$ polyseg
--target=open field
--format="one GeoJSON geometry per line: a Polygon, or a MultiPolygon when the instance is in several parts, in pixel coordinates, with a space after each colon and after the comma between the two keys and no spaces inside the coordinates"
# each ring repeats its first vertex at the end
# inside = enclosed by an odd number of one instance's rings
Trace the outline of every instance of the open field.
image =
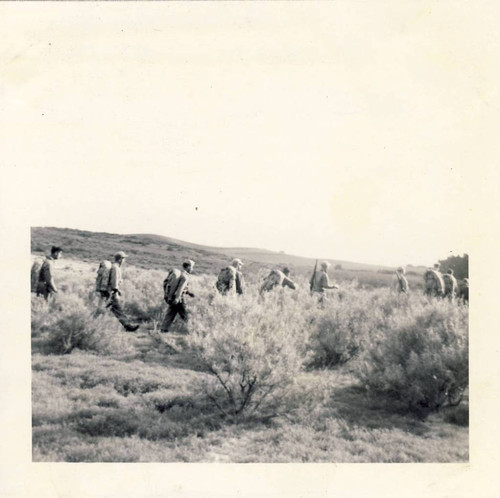
{"type": "MultiPolygon", "coordinates": [[[[124,292],[128,313],[143,325],[136,333],[125,333],[111,313],[96,314],[96,300],[92,290],[97,264],[65,259],[56,262],[56,277],[61,293],[49,305],[40,298],[32,297],[32,411],[33,461],[186,462],[463,462],[468,460],[468,391],[459,406],[436,405],[421,402],[418,391],[397,397],[371,392],[364,381],[368,367],[382,379],[394,374],[381,371],[374,352],[383,352],[388,361],[395,341],[410,335],[419,357],[410,361],[428,361],[428,378],[414,377],[413,385],[427,385],[444,375],[467,375],[467,309],[447,302],[428,303],[416,292],[404,302],[384,289],[367,290],[348,282],[322,309],[308,293],[306,280],[299,277],[299,291],[278,290],[263,299],[255,297],[263,270],[248,273],[247,294],[239,299],[214,297],[214,275],[193,276],[192,290],[198,296],[188,303],[192,313],[188,334],[185,324],[176,322],[166,342],[154,332],[163,313],[161,284],[165,271],[124,267],[124,292]],[[249,410],[236,414],[212,372],[218,371],[229,388],[236,373],[257,378],[255,395],[248,403],[249,410]],[[78,329],[86,341],[75,342],[78,329]],[[440,350],[443,337],[449,346],[440,350]],[[268,397],[257,397],[268,388],[268,397]]],[[[404,367],[407,375],[422,375],[421,365],[404,367]]],[[[236,385],[246,387],[240,377],[235,377],[236,385]]],[[[393,353],[404,357],[402,348],[393,353]]]]}

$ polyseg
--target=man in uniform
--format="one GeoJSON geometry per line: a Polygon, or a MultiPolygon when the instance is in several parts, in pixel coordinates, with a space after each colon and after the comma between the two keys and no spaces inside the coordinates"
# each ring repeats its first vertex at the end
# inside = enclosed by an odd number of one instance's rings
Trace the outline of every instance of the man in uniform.
{"type": "Polygon", "coordinates": [[[243,278],[241,270],[243,263],[239,258],[232,259],[231,266],[224,268],[220,271],[216,285],[217,290],[223,295],[235,292],[240,295],[243,294],[243,278]]]}
{"type": "Polygon", "coordinates": [[[428,268],[424,274],[424,294],[431,297],[442,297],[444,293],[444,283],[443,278],[440,272],[440,264],[436,263],[433,268],[428,268]]]}
{"type": "Polygon", "coordinates": [[[51,296],[58,292],[53,276],[53,262],[58,259],[59,259],[62,253],[62,249],[57,246],[52,246],[50,255],[46,257],[40,269],[38,280],[37,288],[36,292],[37,296],[43,296],[47,300],[51,296]]]}
{"type": "Polygon", "coordinates": [[[320,266],[320,270],[315,272],[313,279],[312,286],[311,290],[313,294],[320,294],[320,302],[324,302],[326,295],[326,290],[333,289],[339,289],[338,285],[330,284],[329,278],[327,273],[330,266],[330,263],[326,261],[322,261],[320,266]]]}
{"type": "Polygon", "coordinates": [[[468,278],[464,278],[459,288],[459,293],[458,297],[465,303],[469,303],[469,280],[468,278]]]}
{"type": "Polygon", "coordinates": [[[394,276],[392,288],[398,293],[402,293],[407,294],[409,289],[408,281],[404,275],[406,270],[402,267],[398,267],[396,271],[396,275],[394,276]]]}
{"type": "Polygon", "coordinates": [[[110,309],[113,314],[115,315],[126,331],[132,332],[138,329],[140,325],[132,325],[126,316],[123,309],[122,298],[121,299],[122,294],[120,288],[122,284],[122,276],[121,267],[127,255],[122,251],[118,251],[114,257],[114,262],[111,267],[109,277],[109,286],[110,300],[106,307],[110,309]]]}
{"type": "Polygon", "coordinates": [[[169,273],[164,282],[165,299],[168,305],[167,311],[161,328],[162,332],[168,332],[177,314],[186,322],[188,318],[188,313],[183,296],[188,295],[194,298],[194,294],[189,291],[188,286],[189,280],[195,264],[193,260],[186,260],[183,264],[183,271],[172,269],[169,273]]]}
{"type": "Polygon", "coordinates": [[[269,275],[265,277],[264,282],[260,289],[261,296],[264,292],[268,292],[276,287],[280,286],[284,287],[288,287],[292,289],[296,289],[296,284],[289,278],[290,272],[289,268],[285,267],[282,271],[275,269],[271,271],[269,275]]]}
{"type": "Polygon", "coordinates": [[[458,288],[458,284],[456,278],[454,277],[453,270],[449,269],[443,276],[444,286],[444,296],[451,300],[454,300],[456,296],[458,288]]]}

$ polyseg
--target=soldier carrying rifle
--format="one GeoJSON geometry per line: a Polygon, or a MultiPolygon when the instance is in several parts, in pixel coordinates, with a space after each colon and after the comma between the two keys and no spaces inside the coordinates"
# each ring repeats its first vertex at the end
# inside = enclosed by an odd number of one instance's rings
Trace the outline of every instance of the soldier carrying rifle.
{"type": "Polygon", "coordinates": [[[321,303],[325,301],[326,295],[326,290],[333,289],[339,289],[338,285],[334,284],[330,284],[328,273],[328,268],[330,267],[330,263],[326,261],[322,261],[320,265],[321,269],[318,271],[316,270],[317,266],[317,261],[310,282],[310,289],[312,294],[319,294],[321,303]]]}

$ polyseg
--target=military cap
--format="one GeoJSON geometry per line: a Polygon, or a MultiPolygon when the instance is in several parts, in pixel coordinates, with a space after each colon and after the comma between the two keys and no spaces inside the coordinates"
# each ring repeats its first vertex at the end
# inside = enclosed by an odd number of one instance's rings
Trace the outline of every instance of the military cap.
{"type": "Polygon", "coordinates": [[[238,264],[239,265],[244,265],[244,264],[241,259],[238,258],[234,258],[232,261],[232,265],[238,264]]]}
{"type": "Polygon", "coordinates": [[[122,251],[118,251],[120,252],[117,252],[114,256],[115,259],[121,258],[123,259],[127,257],[126,253],[122,251]]]}

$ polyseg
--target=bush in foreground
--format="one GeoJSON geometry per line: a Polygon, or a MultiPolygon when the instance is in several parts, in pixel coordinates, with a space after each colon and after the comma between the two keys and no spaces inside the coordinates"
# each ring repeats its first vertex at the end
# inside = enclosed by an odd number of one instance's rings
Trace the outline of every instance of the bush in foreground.
{"type": "Polygon", "coordinates": [[[369,305],[369,293],[361,290],[355,291],[351,287],[344,291],[329,298],[325,303],[324,308],[318,308],[311,326],[310,344],[313,354],[312,364],[316,366],[323,366],[332,367],[343,364],[357,356],[363,347],[363,343],[368,336],[371,329],[375,327],[378,320],[377,308],[369,305]]]}
{"type": "Polygon", "coordinates": [[[280,302],[284,306],[283,292],[277,294],[268,300],[258,300],[250,295],[237,298],[215,296],[211,304],[204,309],[203,315],[194,316],[190,325],[189,344],[195,354],[205,366],[211,377],[204,383],[203,388],[210,400],[224,416],[236,421],[245,416],[269,418],[283,414],[293,410],[297,401],[294,396],[295,380],[302,369],[305,358],[305,344],[304,319],[298,314],[292,312],[284,313],[279,311],[280,302]]]}
{"type": "Polygon", "coordinates": [[[458,404],[464,391],[468,384],[468,331],[467,308],[444,301],[434,301],[425,305],[417,301],[406,315],[399,316],[392,327],[374,337],[370,348],[366,348],[355,369],[356,374],[363,386],[373,393],[387,395],[405,404],[409,410],[423,416],[445,404],[458,404]]]}
{"type": "Polygon", "coordinates": [[[76,349],[91,351],[104,354],[115,353],[124,353],[129,352],[130,348],[122,334],[117,329],[116,325],[111,317],[104,315],[96,316],[92,313],[87,311],[81,312],[74,311],[67,314],[63,314],[56,322],[50,332],[49,338],[47,346],[50,351],[57,354],[66,354],[76,349]]]}
{"type": "Polygon", "coordinates": [[[131,351],[127,336],[121,333],[121,327],[118,322],[108,311],[98,310],[87,305],[83,299],[75,295],[67,295],[59,294],[48,302],[42,298],[32,297],[32,318],[31,323],[32,337],[36,338],[45,353],[64,354],[71,353],[75,348],[105,354],[117,353],[124,354],[131,351]]]}

